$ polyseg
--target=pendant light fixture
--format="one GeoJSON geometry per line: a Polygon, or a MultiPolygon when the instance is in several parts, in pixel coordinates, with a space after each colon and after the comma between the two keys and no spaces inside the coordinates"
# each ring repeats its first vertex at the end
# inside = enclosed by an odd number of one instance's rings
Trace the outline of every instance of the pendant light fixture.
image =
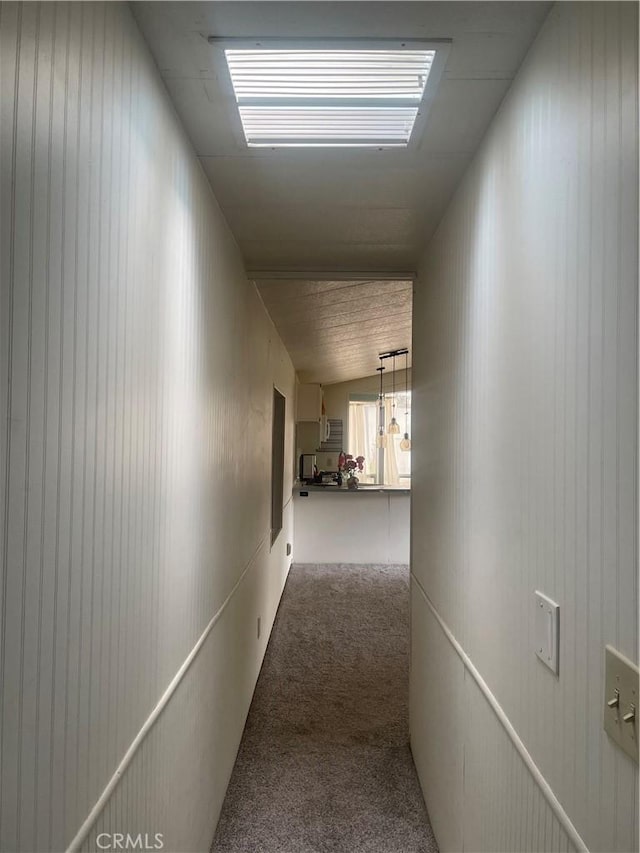
{"type": "Polygon", "coordinates": [[[403,438],[400,442],[400,449],[403,451],[409,451],[411,448],[411,442],[408,431],[408,355],[408,351],[405,354],[405,430],[403,438]]]}
{"type": "Polygon", "coordinates": [[[396,404],[395,385],[395,354],[393,354],[392,371],[393,369],[392,380],[392,416],[388,428],[388,434],[400,434],[400,428],[395,415],[396,404]]]}
{"type": "Polygon", "coordinates": [[[385,367],[383,366],[382,357],[380,357],[380,366],[377,370],[380,374],[379,401],[378,424],[378,433],[376,443],[377,448],[384,448],[386,445],[386,438],[384,432],[384,404],[383,381],[383,374],[385,367]]]}

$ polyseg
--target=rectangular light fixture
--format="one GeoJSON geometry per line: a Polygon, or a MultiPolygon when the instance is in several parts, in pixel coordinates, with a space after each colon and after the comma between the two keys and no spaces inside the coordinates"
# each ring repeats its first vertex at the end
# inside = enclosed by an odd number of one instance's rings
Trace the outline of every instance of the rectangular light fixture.
{"type": "Polygon", "coordinates": [[[421,47],[399,48],[296,48],[252,46],[224,50],[247,144],[251,147],[361,147],[407,147],[437,51],[421,47]]]}

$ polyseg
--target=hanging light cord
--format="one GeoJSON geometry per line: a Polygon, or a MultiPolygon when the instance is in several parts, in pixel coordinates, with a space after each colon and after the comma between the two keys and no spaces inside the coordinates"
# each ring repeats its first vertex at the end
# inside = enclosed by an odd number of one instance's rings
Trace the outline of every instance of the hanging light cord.
{"type": "Polygon", "coordinates": [[[380,366],[378,369],[380,373],[380,380],[379,403],[379,432],[383,431],[382,413],[383,409],[383,373],[384,369],[382,358],[380,358],[380,366]]]}
{"type": "Polygon", "coordinates": [[[395,395],[395,354],[392,361],[392,368],[393,372],[392,377],[392,387],[393,407],[393,411],[392,413],[395,417],[396,400],[395,395]]]}
{"type": "Polygon", "coordinates": [[[405,354],[405,431],[402,439],[400,443],[400,449],[403,451],[409,451],[411,448],[411,441],[408,430],[408,416],[409,412],[408,387],[408,351],[405,354]]]}
{"type": "Polygon", "coordinates": [[[408,433],[408,352],[405,355],[405,433],[408,433]]]}

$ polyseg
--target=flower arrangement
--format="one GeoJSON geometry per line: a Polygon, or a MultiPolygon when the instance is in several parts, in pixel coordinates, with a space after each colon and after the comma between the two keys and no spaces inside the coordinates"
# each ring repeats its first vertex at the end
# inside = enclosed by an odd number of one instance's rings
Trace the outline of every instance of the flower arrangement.
{"type": "Polygon", "coordinates": [[[339,457],[338,466],[339,475],[345,475],[348,479],[348,485],[353,485],[357,487],[358,479],[356,473],[363,473],[365,459],[362,455],[354,458],[353,455],[341,452],[339,457]]]}

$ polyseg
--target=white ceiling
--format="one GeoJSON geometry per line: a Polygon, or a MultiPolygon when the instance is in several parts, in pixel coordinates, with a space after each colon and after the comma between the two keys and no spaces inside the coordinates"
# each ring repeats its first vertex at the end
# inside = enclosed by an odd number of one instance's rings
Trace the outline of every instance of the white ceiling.
{"type": "Polygon", "coordinates": [[[544,2],[314,2],[226,2],[138,2],[131,5],[170,94],[242,252],[249,275],[256,278],[264,300],[302,376],[329,383],[375,372],[375,352],[410,344],[410,287],[398,281],[415,270],[420,254],[433,233],[454,190],[519,67],[551,4],[544,2]],[[221,50],[208,44],[207,36],[296,36],[300,37],[363,36],[452,39],[451,49],[421,137],[406,149],[247,149],[221,50]],[[329,314],[338,291],[355,295],[354,282],[339,281],[341,272],[366,271],[370,280],[380,273],[394,274],[397,281],[360,285],[362,298],[370,301],[371,321],[350,319],[334,332],[328,333],[329,314]],[[299,280],[278,279],[281,271],[298,273],[299,280]],[[346,328],[362,342],[348,343],[346,328]],[[313,277],[320,271],[333,274],[313,277]]]}

